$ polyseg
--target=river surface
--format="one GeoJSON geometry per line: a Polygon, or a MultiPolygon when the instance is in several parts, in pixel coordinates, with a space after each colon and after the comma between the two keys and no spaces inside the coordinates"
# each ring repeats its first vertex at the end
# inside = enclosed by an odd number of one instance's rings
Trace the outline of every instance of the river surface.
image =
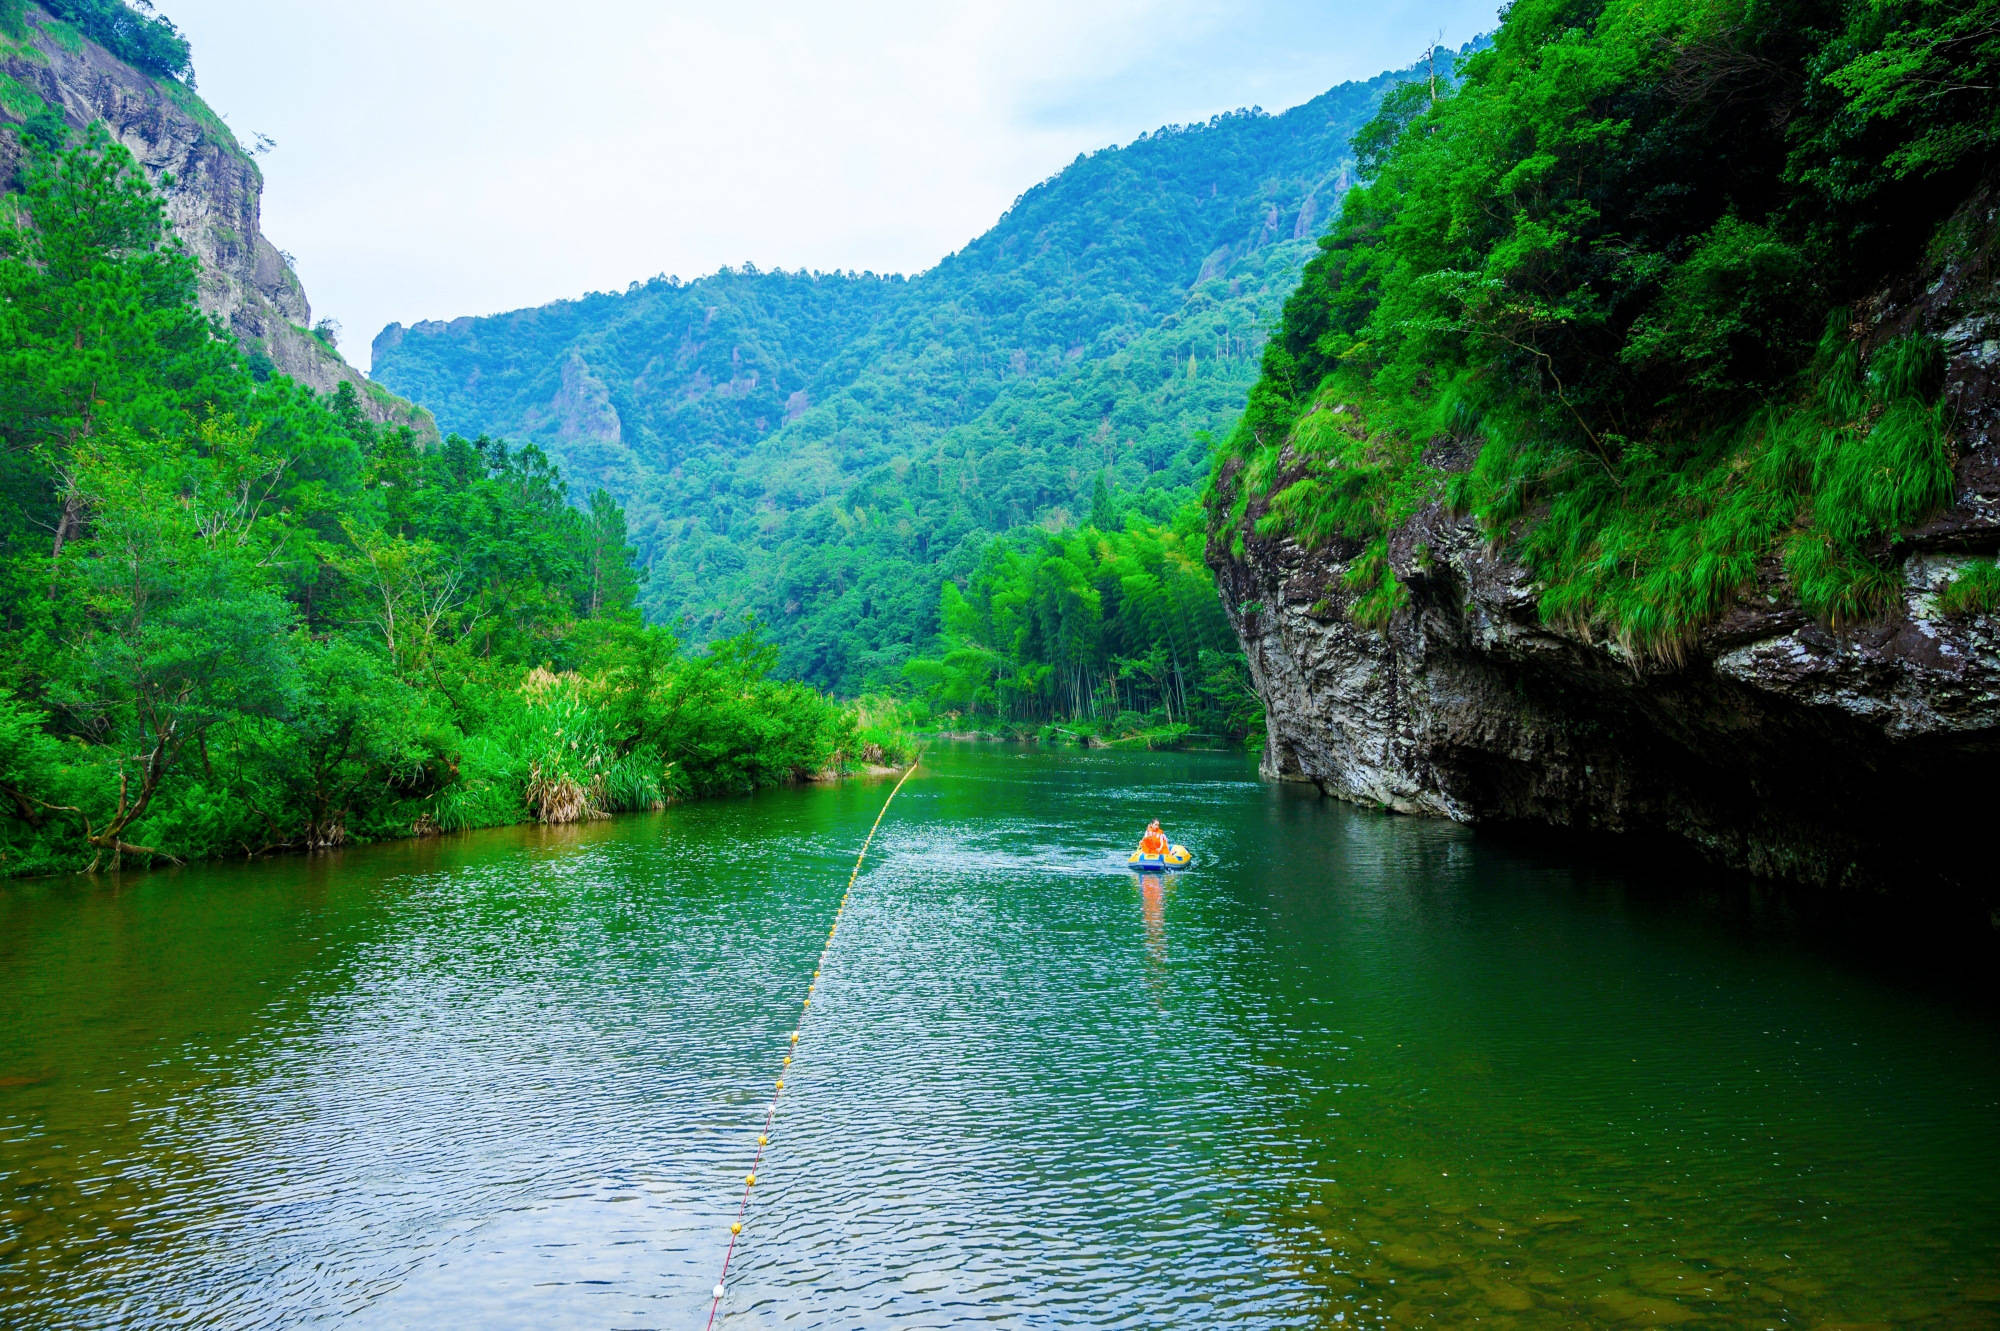
{"type": "MultiPolygon", "coordinates": [[[[726,1327],[2000,1326],[2000,1041],[1991,1015],[1872,971],[1786,929],[1726,915],[1583,852],[1514,846],[1446,824],[1370,813],[1260,782],[1241,756],[1065,753],[970,745],[937,749],[891,807],[833,945],[787,1083],[722,1307],[726,1327]],[[1122,853],[1155,814],[1199,855],[1198,869],[1161,882],[1125,872],[1122,853]]],[[[299,859],[0,887],[0,1326],[701,1327],[782,1052],[855,852],[890,785],[867,780],[705,803],[573,829],[513,829],[299,859]]]]}

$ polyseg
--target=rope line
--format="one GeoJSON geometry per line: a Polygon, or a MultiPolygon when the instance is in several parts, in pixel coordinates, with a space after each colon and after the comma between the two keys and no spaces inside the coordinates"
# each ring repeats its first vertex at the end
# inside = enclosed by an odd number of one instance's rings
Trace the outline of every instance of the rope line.
{"type": "Polygon", "coordinates": [[[707,1326],[712,1329],[724,1294],[727,1272],[743,1229],[743,1221],[757,1177],[756,1172],[769,1141],[770,1132],[785,1085],[783,1071],[788,1070],[810,1012],[813,992],[836,937],[840,918],[846,906],[870,845],[892,802],[921,762],[922,753],[920,749],[884,802],[865,838],[814,968],[797,1026],[790,1032],[781,1067],[750,1169],[745,1178],[737,1215],[730,1227],[730,1236],[721,1271],[713,1291],[707,1326]]]}

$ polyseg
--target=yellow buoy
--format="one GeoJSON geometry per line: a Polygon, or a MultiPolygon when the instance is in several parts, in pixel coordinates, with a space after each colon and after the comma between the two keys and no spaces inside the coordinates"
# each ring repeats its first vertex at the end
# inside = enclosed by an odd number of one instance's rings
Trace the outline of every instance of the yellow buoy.
{"type": "MultiPolygon", "coordinates": [[[[847,890],[843,894],[813,972],[813,978],[803,999],[801,1024],[789,1033],[788,1051],[783,1057],[783,1066],[789,1069],[794,1057],[790,1050],[796,1047],[802,1033],[803,1015],[809,1014],[813,994],[825,960],[830,955],[832,942],[836,939],[839,919],[849,901],[849,894],[861,869],[863,859],[895,796],[915,771],[917,764],[913,761],[898,780],[880,809],[856,859],[847,890]]],[[[756,1180],[754,1165],[761,1162],[762,1150],[769,1143],[768,1131],[759,1134],[757,1140],[759,1150],[751,1172],[745,1178],[746,1188],[754,1187],[756,1180]]],[[[784,1087],[782,1076],[775,1080],[774,1099],[767,1114],[767,1129],[774,1120],[775,1112],[784,1087]]],[[[713,1288],[713,1297],[718,1305],[724,1296],[726,1287],[719,1281],[713,1288]]],[[[740,1219],[730,1225],[732,1236],[740,1236],[744,1229],[740,1219]]],[[[733,1254],[735,1244],[732,1239],[731,1250],[733,1254]]],[[[712,1307],[711,1321],[716,1313],[712,1307]]],[[[743,1202],[747,1208],[747,1195],[743,1202]]]]}

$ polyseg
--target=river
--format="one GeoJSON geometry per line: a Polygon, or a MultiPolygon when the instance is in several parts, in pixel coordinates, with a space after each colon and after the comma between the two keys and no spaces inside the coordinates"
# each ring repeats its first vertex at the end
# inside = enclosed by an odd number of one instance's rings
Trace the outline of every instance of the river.
{"type": "MultiPolygon", "coordinates": [[[[788,1081],[723,1304],[723,1327],[1171,1327],[2000,1325],[2000,1039],[1990,1013],[1879,972],[1783,924],[1705,904],[1596,853],[1512,844],[1450,825],[1367,812],[1260,782],[1240,755],[1068,753],[964,744],[937,749],[891,807],[835,941],[788,1081]],[[1197,870],[1163,881],[1126,873],[1122,851],[1155,814],[1200,856],[1197,870]]],[[[0,1325],[701,1327],[778,1062],[853,856],[890,785],[865,779],[563,829],[518,828],[304,858],[0,887],[0,1325]]]]}

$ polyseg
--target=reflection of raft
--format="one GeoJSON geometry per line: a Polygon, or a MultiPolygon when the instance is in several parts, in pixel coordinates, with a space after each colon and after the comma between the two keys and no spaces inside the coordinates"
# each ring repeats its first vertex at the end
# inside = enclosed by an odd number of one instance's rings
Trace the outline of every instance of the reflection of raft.
{"type": "Polygon", "coordinates": [[[1153,855],[1136,849],[1128,859],[1128,865],[1131,869],[1156,871],[1187,868],[1192,860],[1190,852],[1183,846],[1175,844],[1169,847],[1163,854],[1153,855]]]}

